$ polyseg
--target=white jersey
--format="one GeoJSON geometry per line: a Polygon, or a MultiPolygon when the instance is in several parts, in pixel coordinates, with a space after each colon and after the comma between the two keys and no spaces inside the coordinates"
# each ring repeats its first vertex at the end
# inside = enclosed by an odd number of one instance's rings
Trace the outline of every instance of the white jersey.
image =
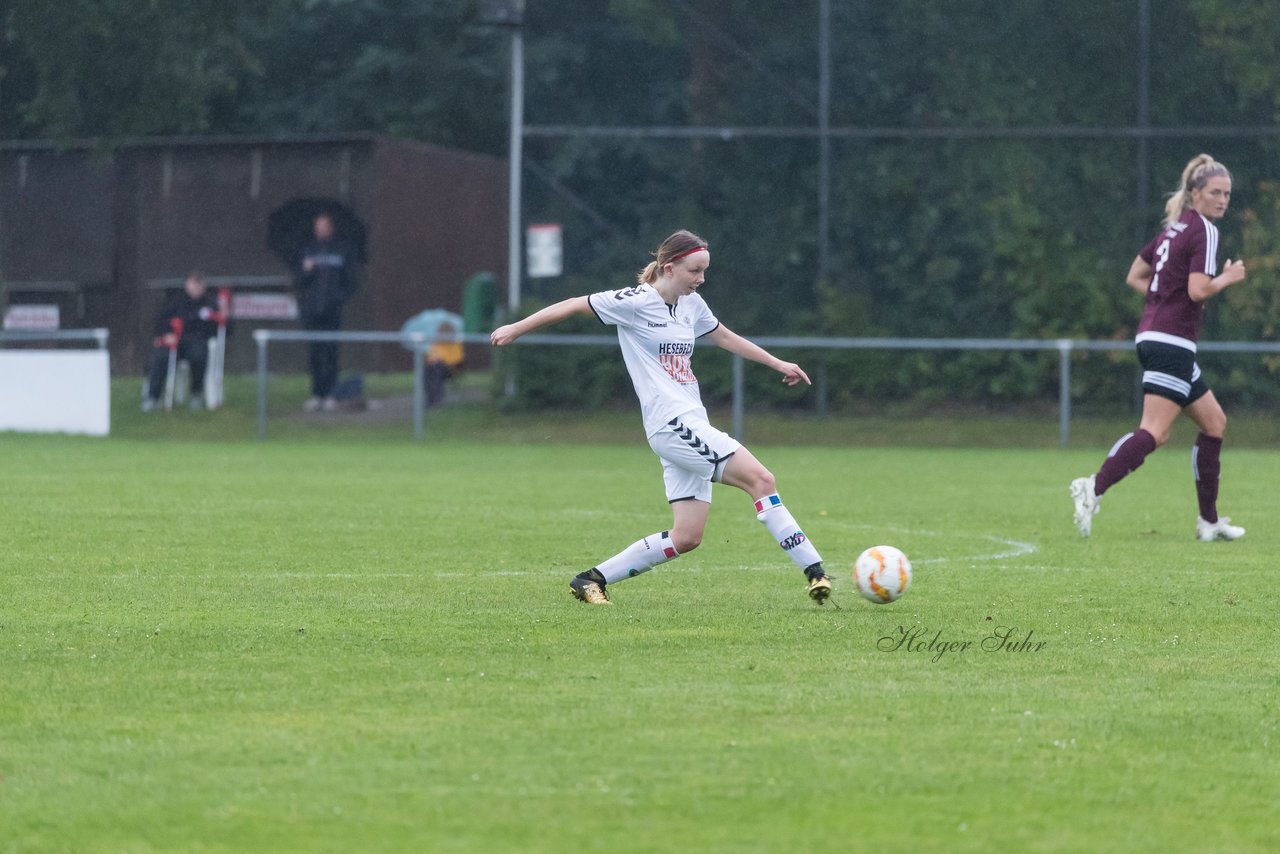
{"type": "Polygon", "coordinates": [[[696,411],[706,418],[698,383],[690,364],[696,339],[716,329],[720,324],[700,295],[693,294],[679,298],[675,306],[668,305],[652,286],[640,285],[624,289],[598,292],[588,297],[588,303],[603,324],[618,326],[618,336],[625,363],[641,406],[644,427],[647,437],[659,433],[672,419],[696,411]]]}

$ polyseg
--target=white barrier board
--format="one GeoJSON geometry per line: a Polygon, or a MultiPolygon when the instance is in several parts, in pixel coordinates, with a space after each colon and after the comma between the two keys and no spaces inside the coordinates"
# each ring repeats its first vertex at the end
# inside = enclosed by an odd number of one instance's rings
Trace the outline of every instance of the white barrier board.
{"type": "Polygon", "coordinates": [[[0,350],[0,431],[81,433],[102,436],[108,435],[110,424],[110,386],[109,355],[106,350],[0,350]]]}

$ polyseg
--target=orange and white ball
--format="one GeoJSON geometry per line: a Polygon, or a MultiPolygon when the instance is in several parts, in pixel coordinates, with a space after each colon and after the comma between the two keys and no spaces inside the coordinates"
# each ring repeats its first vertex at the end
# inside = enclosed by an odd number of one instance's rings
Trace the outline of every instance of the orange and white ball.
{"type": "Polygon", "coordinates": [[[860,593],[871,602],[881,604],[895,601],[909,588],[912,578],[912,569],[909,559],[902,551],[892,546],[881,545],[869,548],[858,557],[854,566],[854,579],[860,593]]]}

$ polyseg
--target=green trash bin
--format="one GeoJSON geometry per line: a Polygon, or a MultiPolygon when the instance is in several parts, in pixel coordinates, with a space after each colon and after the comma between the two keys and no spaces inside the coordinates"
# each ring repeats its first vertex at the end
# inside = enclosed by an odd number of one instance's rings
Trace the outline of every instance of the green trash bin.
{"type": "Polygon", "coordinates": [[[493,273],[481,272],[472,276],[464,285],[463,304],[463,314],[464,332],[486,334],[492,330],[495,316],[497,293],[497,283],[493,273]]]}

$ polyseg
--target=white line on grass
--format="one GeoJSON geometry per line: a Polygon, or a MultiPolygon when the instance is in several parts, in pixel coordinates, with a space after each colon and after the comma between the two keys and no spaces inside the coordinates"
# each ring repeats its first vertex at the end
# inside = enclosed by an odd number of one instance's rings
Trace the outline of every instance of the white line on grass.
{"type": "Polygon", "coordinates": [[[435,573],[435,577],[442,578],[474,577],[481,574],[486,577],[496,576],[519,577],[533,575],[547,575],[555,573],[560,574],[565,572],[565,570],[546,569],[538,572],[530,571],[486,571],[482,573],[442,572],[435,573]]]}
{"type": "Polygon", "coordinates": [[[979,561],[1004,560],[1022,557],[1036,553],[1039,549],[1036,545],[1029,543],[987,535],[983,535],[984,539],[996,544],[1007,546],[1006,550],[990,554],[983,554],[968,556],[937,557],[913,560],[913,564],[938,564],[959,561],[979,561]]]}
{"type": "Polygon", "coordinates": [[[917,559],[912,559],[913,565],[940,564],[954,562],[1004,560],[1022,557],[1036,553],[1039,549],[1035,544],[986,534],[965,534],[958,536],[947,533],[929,530],[824,520],[824,525],[833,525],[850,529],[872,530],[907,536],[963,539],[970,538],[978,538],[1006,548],[994,553],[983,553],[972,555],[957,555],[917,559]]]}
{"type": "MultiPolygon", "coordinates": [[[[978,535],[968,534],[967,537],[977,537],[1005,548],[997,552],[968,555],[958,555],[913,559],[915,565],[933,565],[960,562],[1004,561],[1024,557],[1035,553],[1039,550],[1035,544],[991,535],[978,535]]],[[[357,572],[335,573],[278,572],[274,573],[245,573],[241,576],[259,579],[320,579],[418,578],[428,573],[363,573],[357,572]]],[[[118,573],[107,577],[116,580],[143,578],[176,578],[212,580],[237,576],[216,573],[196,574],[157,572],[144,573],[118,573]]],[[[908,528],[877,526],[862,524],[834,523],[843,527],[876,530],[911,536],[934,537],[952,536],[940,532],[908,528]]],[[[518,570],[485,572],[485,576],[514,577],[559,574],[564,571],[548,568],[540,571],[518,570]]],[[[437,578],[470,578],[475,573],[455,572],[437,572],[431,574],[437,578]]],[[[741,569],[777,571],[777,564],[772,563],[757,565],[742,565],[741,569]]],[[[697,566],[685,566],[682,571],[698,571],[697,566]]],[[[1024,569],[1040,569],[1048,567],[1020,566],[1024,569]]]]}
{"type": "MultiPolygon", "coordinates": [[[[1005,561],[1030,555],[1038,552],[1036,544],[989,535],[967,535],[978,537],[994,544],[1007,547],[1001,551],[971,555],[959,555],[927,558],[911,561],[915,565],[957,563],[975,563],[988,561],[1005,561]]],[[[942,533],[901,528],[886,528],[878,526],[859,525],[851,527],[875,528],[901,534],[921,536],[948,536],[942,533]]],[[[546,575],[563,571],[547,569],[540,571],[505,571],[484,573],[488,575],[513,576],[546,575]]],[[[775,561],[768,564],[740,565],[739,569],[763,571],[777,571],[779,567],[775,561]]],[[[439,578],[468,577],[470,573],[450,572],[439,572],[434,575],[439,578]]],[[[701,567],[688,565],[681,567],[681,571],[700,571],[701,567]]],[[[1050,569],[1046,567],[1019,566],[1024,569],[1050,569]]]]}
{"type": "MultiPolygon", "coordinates": [[[[213,573],[196,574],[158,572],[144,573],[118,573],[106,577],[113,580],[148,578],[213,580],[240,577],[250,577],[261,580],[314,579],[420,578],[428,573],[317,573],[295,572],[227,574],[213,573]]],[[[913,565],[935,565],[958,562],[975,564],[986,561],[1006,561],[1035,554],[1039,550],[1035,544],[988,535],[978,535],[989,542],[1008,547],[998,552],[913,559],[913,565]]],[[[563,570],[548,568],[540,571],[522,570],[498,571],[485,572],[485,576],[514,577],[561,574],[563,570]]],[[[921,536],[945,536],[936,532],[902,529],[879,528],[897,533],[921,536]]],[[[741,565],[740,569],[763,571],[776,571],[779,567],[774,561],[767,564],[741,565]]],[[[466,578],[476,574],[461,572],[436,572],[430,574],[437,578],[466,578]]],[[[1021,569],[1049,569],[1050,567],[1020,565],[1021,569]]],[[[700,571],[699,567],[685,565],[681,571],[700,571]]],[[[46,579],[51,576],[38,576],[46,579]]]]}
{"type": "MultiPolygon", "coordinates": [[[[167,572],[162,569],[143,573],[117,573],[101,577],[108,580],[163,580],[170,579],[193,580],[212,580],[245,578],[266,580],[311,579],[419,578],[427,573],[369,573],[355,572],[333,573],[285,572],[196,573],[167,572]]],[[[87,576],[77,574],[64,574],[59,576],[47,575],[32,575],[27,577],[33,578],[48,579],[54,578],[82,579],[87,576]]],[[[489,575],[504,573],[485,573],[489,575]]]]}
{"type": "MultiPolygon", "coordinates": [[[[962,537],[981,539],[1005,548],[995,552],[925,558],[912,561],[917,565],[933,565],[958,562],[963,563],[972,563],[1015,559],[1036,553],[1039,549],[1035,544],[991,535],[967,534],[962,537]]],[[[832,525],[851,529],[874,530],[907,536],[932,537],[954,537],[954,535],[936,531],[825,520],[823,525],[832,525]]],[[[490,575],[515,577],[556,574],[563,571],[548,569],[539,571],[505,571],[484,573],[490,575]]],[[[744,565],[738,568],[763,571],[777,571],[778,565],[772,562],[768,564],[744,565]]],[[[451,572],[436,572],[435,578],[450,578],[469,577],[471,573],[451,572]]],[[[700,567],[686,565],[681,567],[681,571],[700,571],[700,567]]]]}

